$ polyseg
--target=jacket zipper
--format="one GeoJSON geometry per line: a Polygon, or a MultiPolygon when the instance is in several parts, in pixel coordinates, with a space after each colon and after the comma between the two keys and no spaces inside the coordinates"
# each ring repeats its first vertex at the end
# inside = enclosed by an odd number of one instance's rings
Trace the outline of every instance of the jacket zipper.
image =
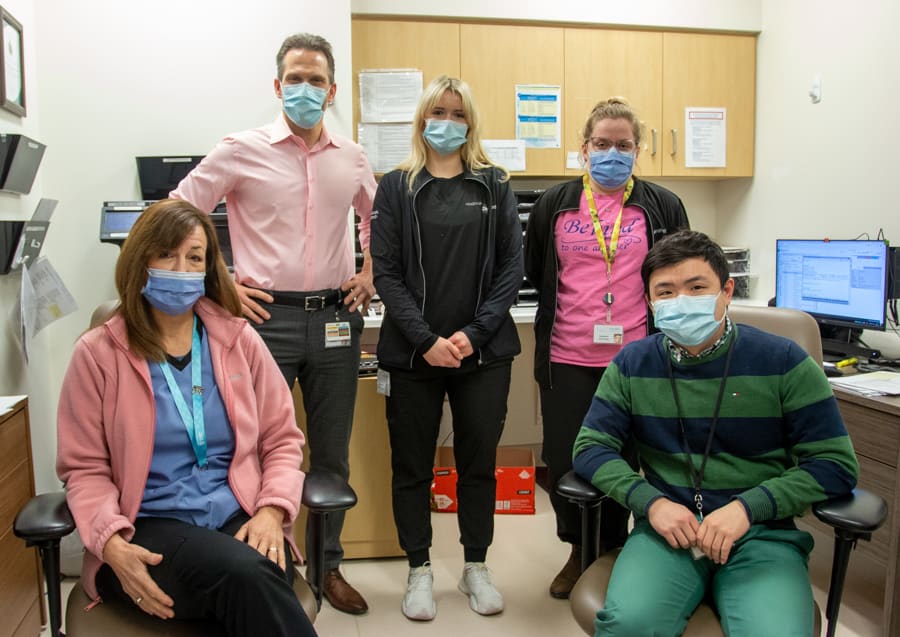
{"type": "MultiPolygon", "coordinates": [[[[491,238],[491,231],[492,227],[490,215],[490,204],[492,199],[490,190],[485,183],[478,179],[473,177],[464,177],[465,180],[474,182],[485,189],[488,201],[488,206],[482,205],[482,212],[488,214],[487,223],[487,237],[484,245],[485,251],[478,286],[475,311],[480,307],[486,268],[487,268],[487,254],[491,238]]],[[[478,367],[484,364],[482,349],[478,348],[478,367]]]]}
{"type": "MultiPolygon", "coordinates": [[[[421,232],[416,205],[416,200],[422,189],[435,178],[431,177],[419,186],[413,196],[412,202],[413,212],[413,220],[415,224],[417,244],[418,263],[422,281],[422,298],[420,310],[424,319],[424,313],[426,298],[426,282],[423,263],[422,262],[422,255],[421,232]]],[[[409,360],[409,368],[412,369],[416,351],[415,345],[413,345],[409,360]]]]}

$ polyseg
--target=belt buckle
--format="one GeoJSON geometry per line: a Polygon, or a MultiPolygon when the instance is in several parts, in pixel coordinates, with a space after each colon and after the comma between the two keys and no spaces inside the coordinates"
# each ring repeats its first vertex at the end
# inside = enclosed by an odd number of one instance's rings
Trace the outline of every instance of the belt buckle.
{"type": "Polygon", "coordinates": [[[307,296],[304,300],[304,309],[307,311],[316,311],[324,309],[325,305],[325,296],[307,296]]]}

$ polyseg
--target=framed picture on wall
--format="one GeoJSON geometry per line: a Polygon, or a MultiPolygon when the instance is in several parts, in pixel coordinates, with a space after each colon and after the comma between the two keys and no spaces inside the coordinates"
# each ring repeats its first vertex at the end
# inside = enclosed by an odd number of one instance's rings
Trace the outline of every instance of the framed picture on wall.
{"type": "Polygon", "coordinates": [[[21,116],[26,116],[24,59],[23,50],[22,25],[2,7],[0,7],[0,105],[7,110],[21,116]]]}

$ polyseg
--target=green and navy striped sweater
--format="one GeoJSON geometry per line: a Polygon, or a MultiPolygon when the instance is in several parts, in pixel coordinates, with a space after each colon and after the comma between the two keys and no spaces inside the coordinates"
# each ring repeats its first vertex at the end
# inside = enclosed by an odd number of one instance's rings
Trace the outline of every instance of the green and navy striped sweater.
{"type": "MultiPolygon", "coordinates": [[[[804,512],[812,503],[849,492],[856,484],[859,466],[828,382],[818,365],[796,343],[746,325],[736,325],[728,341],[707,356],[672,363],[687,436],[695,467],[700,468],[729,345],[734,348],[718,422],[702,485],[705,514],[737,498],[744,504],[751,522],[782,526],[804,512]]],[[[575,472],[643,518],[651,502],[665,496],[694,510],[693,490],[669,376],[667,357],[671,356],[666,337],[656,334],[625,346],[605,371],[573,448],[575,472]],[[636,440],[644,477],[635,472],[620,455],[624,441],[631,436],[636,440]]]]}

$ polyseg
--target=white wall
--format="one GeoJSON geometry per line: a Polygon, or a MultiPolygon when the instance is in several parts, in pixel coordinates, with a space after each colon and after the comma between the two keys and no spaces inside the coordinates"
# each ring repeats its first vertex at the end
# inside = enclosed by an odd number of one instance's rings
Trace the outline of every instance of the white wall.
{"type": "MultiPolygon", "coordinates": [[[[866,232],[873,239],[881,228],[894,246],[900,244],[900,227],[897,148],[900,143],[900,121],[896,106],[900,97],[900,4],[887,0],[858,0],[850,11],[827,10],[817,0],[762,0],[762,32],[758,41],[757,88],[756,161],[753,181],[719,181],[716,202],[718,212],[717,235],[723,242],[751,247],[751,269],[758,274],[754,287],[754,298],[762,302],[774,295],[774,250],[776,238],[819,238],[852,239],[866,232]],[[822,76],[823,98],[819,104],[812,104],[806,93],[815,75],[822,76]]],[[[900,340],[896,334],[865,333],[866,342],[893,356],[900,356],[900,340]]]]}
{"type": "MultiPolygon", "coordinates": [[[[30,400],[30,415],[33,423],[55,422],[55,397],[49,405],[50,394],[44,391],[52,386],[53,355],[47,339],[43,336],[34,342],[30,351],[30,365],[26,366],[15,339],[8,316],[15,302],[21,282],[21,273],[0,275],[0,369],[0,395],[31,394],[32,388],[39,387],[38,396],[30,400]]],[[[26,117],[20,117],[0,108],[0,132],[21,133],[41,142],[48,143],[40,127],[42,106],[39,85],[40,74],[36,63],[38,39],[35,27],[35,0],[4,0],[3,6],[23,27],[26,117]]],[[[46,192],[40,171],[29,195],[0,193],[0,220],[26,220],[30,218],[41,196],[46,192]]],[[[47,442],[47,436],[40,434],[32,438],[36,463],[46,464],[46,455],[43,450],[47,442]]],[[[47,429],[52,435],[55,451],[55,429],[47,429]]]]}
{"type": "MultiPolygon", "coordinates": [[[[0,360],[6,362],[0,394],[18,391],[31,394],[33,443],[38,490],[55,488],[55,413],[60,383],[75,340],[87,325],[91,310],[101,301],[115,296],[112,274],[118,249],[98,241],[99,213],[103,200],[139,198],[135,161],[137,155],[170,154],[204,154],[225,134],[272,121],[280,109],[273,90],[275,55],[285,35],[305,30],[325,36],[334,46],[339,88],[335,108],[328,113],[327,126],[347,135],[352,117],[349,0],[324,3],[305,0],[258,0],[250,5],[234,0],[216,0],[123,2],[116,0],[35,0],[18,2],[33,12],[26,26],[25,41],[37,49],[25,58],[38,79],[30,84],[29,111],[41,125],[34,136],[49,145],[40,173],[42,195],[60,199],[44,248],[80,305],[79,312],[50,326],[36,338],[37,358],[25,372],[9,343],[0,343],[0,360]]],[[[3,281],[0,293],[4,309],[12,302],[14,291],[3,281]]],[[[22,22],[13,3],[3,2],[22,22]]]]}
{"type": "Polygon", "coordinates": [[[616,2],[592,0],[566,0],[551,2],[544,0],[460,0],[451,3],[440,0],[351,0],[351,7],[354,14],[426,16],[513,20],[529,20],[545,22],[578,22],[613,25],[727,30],[756,32],[760,30],[760,0],[633,0],[626,2],[616,2]]]}

